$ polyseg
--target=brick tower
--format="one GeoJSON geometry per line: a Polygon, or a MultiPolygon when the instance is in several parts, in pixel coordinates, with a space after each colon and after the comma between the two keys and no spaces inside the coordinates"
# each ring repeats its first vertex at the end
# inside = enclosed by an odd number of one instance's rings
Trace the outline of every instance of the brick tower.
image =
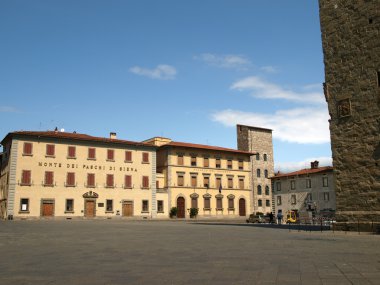
{"type": "Polygon", "coordinates": [[[354,229],[359,222],[368,228],[372,225],[372,221],[380,222],[380,0],[319,0],[320,17],[325,69],[325,79],[324,90],[331,118],[330,123],[331,140],[336,184],[337,220],[341,226],[346,225],[354,229]]]}
{"type": "Polygon", "coordinates": [[[261,128],[242,125],[237,125],[237,135],[238,149],[245,151],[256,152],[257,156],[252,156],[251,161],[252,196],[251,212],[259,212],[266,213],[274,211],[274,207],[271,183],[270,177],[274,175],[273,145],[272,138],[272,130],[261,128]]]}

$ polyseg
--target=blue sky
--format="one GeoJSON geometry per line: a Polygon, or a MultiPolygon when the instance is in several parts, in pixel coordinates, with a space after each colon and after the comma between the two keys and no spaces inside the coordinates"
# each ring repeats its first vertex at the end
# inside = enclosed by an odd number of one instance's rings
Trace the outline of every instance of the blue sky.
{"type": "Polygon", "coordinates": [[[19,130],[51,130],[56,127],[106,138],[111,131],[117,132],[118,138],[139,141],[155,136],[169,137],[174,140],[236,148],[236,123],[273,128],[276,169],[284,171],[307,166],[310,159],[318,159],[324,164],[331,164],[331,157],[327,105],[324,100],[322,86],[324,79],[323,60],[317,0],[269,1],[216,1],[202,0],[186,1],[168,0],[156,1],[138,0],[134,1],[62,0],[31,1],[1,0],[0,5],[0,134],[3,138],[8,132],[19,130]]]}

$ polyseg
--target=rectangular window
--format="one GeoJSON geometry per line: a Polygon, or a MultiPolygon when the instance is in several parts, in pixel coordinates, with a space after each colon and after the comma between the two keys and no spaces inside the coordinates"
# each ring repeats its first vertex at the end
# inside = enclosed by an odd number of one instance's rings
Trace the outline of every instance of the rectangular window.
{"type": "Polygon", "coordinates": [[[87,187],[95,187],[95,174],[91,173],[88,173],[87,176],[87,187]]]}
{"type": "Polygon", "coordinates": [[[96,158],[96,149],[94,148],[89,148],[88,151],[88,159],[91,160],[95,160],[96,158]]]}
{"type": "Polygon", "coordinates": [[[142,200],[142,212],[149,212],[149,201],[147,200],[142,200]]]}
{"type": "Polygon", "coordinates": [[[143,176],[142,179],[142,188],[149,188],[149,176],[143,176]]]}
{"type": "Polygon", "coordinates": [[[53,186],[54,180],[54,173],[51,171],[45,171],[45,178],[44,185],[47,186],[53,186]]]}
{"type": "Polygon", "coordinates": [[[233,198],[229,198],[228,201],[228,208],[229,210],[233,210],[234,208],[234,199],[233,198]]]}
{"type": "Polygon", "coordinates": [[[279,207],[282,203],[282,201],[281,196],[277,196],[277,204],[279,207]]]}
{"type": "Polygon", "coordinates": [[[208,157],[204,157],[204,167],[209,167],[209,158],[208,157]]]}
{"type": "Polygon", "coordinates": [[[267,154],[264,154],[263,157],[264,161],[267,161],[267,154]]]}
{"type": "Polygon", "coordinates": [[[219,189],[221,185],[221,177],[216,177],[215,184],[216,184],[216,188],[219,189]]]}
{"type": "Polygon", "coordinates": [[[197,166],[197,157],[193,156],[191,158],[191,166],[197,166]]]}
{"type": "Polygon", "coordinates": [[[270,207],[270,200],[266,200],[266,206],[269,207],[270,207]]]}
{"type": "Polygon", "coordinates": [[[239,187],[240,189],[244,189],[244,178],[239,178],[239,187]]]}
{"type": "Polygon", "coordinates": [[[33,149],[33,145],[32,143],[24,142],[23,149],[23,155],[32,155],[33,153],[32,154],[33,149]]]}
{"type": "Polygon", "coordinates": [[[244,164],[243,160],[239,160],[238,165],[239,170],[243,170],[244,168],[244,164]]]}
{"type": "Polygon", "coordinates": [[[323,193],[324,197],[324,201],[329,201],[329,193],[327,192],[325,192],[323,193]]]}
{"type": "Polygon", "coordinates": [[[262,207],[262,200],[260,198],[258,201],[258,207],[262,207]]]}
{"type": "Polygon", "coordinates": [[[74,210],[74,200],[72,199],[66,199],[65,210],[65,212],[73,212],[74,210]]]}
{"type": "Polygon", "coordinates": [[[232,177],[228,177],[228,188],[233,188],[233,178],[232,177]]]}
{"type": "Polygon", "coordinates": [[[142,155],[142,162],[145,163],[149,163],[149,153],[147,152],[143,152],[142,155]]]}
{"type": "Polygon", "coordinates": [[[29,170],[22,170],[21,183],[21,185],[30,186],[31,184],[31,171],[29,170]]]}
{"type": "Polygon", "coordinates": [[[76,158],[76,147],[74,146],[68,146],[68,149],[67,158],[73,159],[76,158]]]}
{"type": "Polygon", "coordinates": [[[311,179],[306,179],[306,188],[311,188],[311,179]]]}
{"type": "Polygon", "coordinates": [[[164,201],[162,200],[158,200],[157,203],[157,209],[158,213],[163,213],[164,211],[164,201]]]}
{"type": "Polygon", "coordinates": [[[227,167],[228,169],[232,169],[232,160],[228,159],[230,160],[227,160],[227,167]]]}
{"type": "Polygon", "coordinates": [[[177,164],[180,165],[184,165],[184,159],[183,155],[178,155],[177,160],[177,164]]]}
{"type": "Polygon", "coordinates": [[[192,197],[191,200],[191,207],[194,208],[198,208],[198,198],[194,197],[192,197]]]}
{"type": "Polygon", "coordinates": [[[106,187],[109,188],[113,188],[114,186],[114,175],[112,174],[107,174],[106,179],[106,187]]]}
{"type": "Polygon", "coordinates": [[[220,158],[216,158],[216,166],[214,167],[218,168],[221,168],[221,159],[220,158]]]}
{"type": "Polygon", "coordinates": [[[193,176],[191,176],[191,185],[192,187],[196,187],[197,185],[197,176],[195,175],[193,176]]]}
{"type": "Polygon", "coordinates": [[[281,191],[281,182],[276,182],[276,189],[277,191],[281,191]]]}
{"type": "Polygon", "coordinates": [[[184,176],[181,174],[180,173],[177,177],[177,185],[180,186],[184,186],[184,176]]]}
{"type": "Polygon", "coordinates": [[[67,173],[66,182],[66,187],[74,187],[75,185],[75,173],[73,172],[69,172],[67,173]]]}
{"type": "Polygon", "coordinates": [[[156,179],[156,189],[159,189],[160,188],[159,183],[158,179],[157,181],[156,179]]]}
{"type": "Polygon", "coordinates": [[[110,161],[114,161],[114,150],[112,149],[108,149],[107,152],[107,160],[110,161]]]}
{"type": "Polygon", "coordinates": [[[295,190],[296,189],[295,180],[291,180],[291,190],[295,190]]]}
{"type": "Polygon", "coordinates": [[[261,170],[259,169],[257,169],[257,177],[260,177],[261,175],[261,170]]]}
{"type": "Polygon", "coordinates": [[[260,160],[260,154],[258,152],[256,155],[256,160],[260,160]]]}
{"type": "Polygon", "coordinates": [[[323,177],[323,187],[328,187],[328,177],[323,177]]]}
{"type": "Polygon", "coordinates": [[[210,209],[211,208],[210,205],[210,198],[206,197],[204,197],[204,209],[210,209]]]}
{"type": "Polygon", "coordinates": [[[125,162],[132,162],[132,152],[130,151],[125,151],[125,162]]]}
{"type": "Polygon", "coordinates": [[[21,199],[20,200],[20,211],[23,212],[28,212],[29,210],[29,199],[23,198],[21,199]]]}
{"type": "Polygon", "coordinates": [[[106,200],[106,212],[112,212],[113,210],[113,200],[106,200]]]}
{"type": "Polygon", "coordinates": [[[125,175],[124,180],[124,187],[125,189],[129,188],[128,189],[132,188],[132,176],[130,175],[125,175]]]}
{"type": "Polygon", "coordinates": [[[222,198],[217,198],[216,200],[217,210],[222,210],[223,209],[222,202],[222,198]]]}
{"type": "Polygon", "coordinates": [[[296,195],[291,195],[291,204],[294,205],[296,204],[296,195]]]}
{"type": "Polygon", "coordinates": [[[210,182],[209,177],[210,176],[204,176],[203,181],[203,183],[204,187],[209,188],[210,187],[209,182],[210,182]]]}
{"type": "Polygon", "coordinates": [[[47,144],[46,147],[46,156],[54,156],[55,154],[55,145],[53,144],[47,144]]]}

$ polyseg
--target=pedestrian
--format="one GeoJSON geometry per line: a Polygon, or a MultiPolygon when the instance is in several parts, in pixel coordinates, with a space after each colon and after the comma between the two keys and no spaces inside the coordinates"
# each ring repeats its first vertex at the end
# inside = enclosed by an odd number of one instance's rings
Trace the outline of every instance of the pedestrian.
{"type": "Polygon", "coordinates": [[[281,225],[282,223],[282,219],[283,217],[282,212],[279,211],[277,215],[278,224],[281,225]]]}
{"type": "Polygon", "coordinates": [[[270,212],[269,217],[269,221],[271,225],[273,222],[274,216],[272,212],[270,212]]]}

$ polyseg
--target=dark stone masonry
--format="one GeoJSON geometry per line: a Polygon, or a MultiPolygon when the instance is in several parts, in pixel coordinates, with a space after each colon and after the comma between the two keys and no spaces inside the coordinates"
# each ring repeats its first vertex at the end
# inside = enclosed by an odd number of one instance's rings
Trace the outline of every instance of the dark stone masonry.
{"type": "Polygon", "coordinates": [[[331,139],[336,185],[337,219],[341,226],[353,228],[360,222],[369,225],[373,222],[380,222],[380,0],[320,0],[319,4],[325,69],[325,94],[331,119],[330,124],[331,139]]]}

